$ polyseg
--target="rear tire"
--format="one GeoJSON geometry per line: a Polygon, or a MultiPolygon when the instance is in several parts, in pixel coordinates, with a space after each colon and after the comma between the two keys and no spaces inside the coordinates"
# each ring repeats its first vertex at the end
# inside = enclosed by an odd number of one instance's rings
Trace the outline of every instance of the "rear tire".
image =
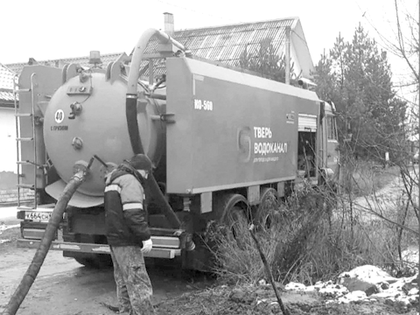
{"type": "Polygon", "coordinates": [[[82,253],[78,255],[76,256],[78,257],[73,257],[78,263],[90,269],[103,269],[110,268],[112,265],[112,260],[110,255],[104,254],[86,254],[82,253]]]}
{"type": "Polygon", "coordinates": [[[224,199],[223,214],[221,218],[220,222],[228,228],[226,232],[230,234],[229,237],[231,237],[237,241],[239,241],[241,237],[248,229],[248,225],[251,220],[250,215],[250,208],[248,203],[245,197],[239,194],[228,194],[224,199]]]}
{"type": "MultiPolygon", "coordinates": [[[[99,254],[79,252],[67,251],[63,251],[63,257],[69,257],[74,258],[77,262],[84,266],[88,268],[95,269],[109,268],[112,264],[112,259],[110,254],[99,254]]],[[[104,244],[103,240],[104,236],[100,235],[78,234],[74,234],[68,233],[65,229],[63,232],[63,241],[71,243],[83,243],[104,244]]]]}
{"type": "Polygon", "coordinates": [[[275,216],[278,214],[279,205],[280,205],[277,191],[273,188],[266,188],[262,190],[261,196],[260,203],[257,209],[256,218],[256,224],[259,228],[264,229],[269,229],[273,225],[276,220],[275,216]]]}

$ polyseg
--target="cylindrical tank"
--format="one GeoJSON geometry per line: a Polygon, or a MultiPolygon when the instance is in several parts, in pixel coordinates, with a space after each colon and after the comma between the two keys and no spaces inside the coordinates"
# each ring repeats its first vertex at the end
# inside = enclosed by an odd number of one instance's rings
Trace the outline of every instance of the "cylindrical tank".
{"type": "MultiPolygon", "coordinates": [[[[81,165],[87,165],[94,155],[110,165],[117,165],[125,159],[129,159],[133,154],[128,131],[125,106],[127,86],[125,80],[121,78],[111,80],[102,69],[79,74],[67,80],[54,94],[47,108],[44,118],[44,136],[47,153],[62,180],[68,182],[77,167],[81,165]]],[[[164,150],[164,124],[158,120],[153,120],[152,116],[162,114],[165,108],[164,103],[148,99],[138,100],[137,117],[140,136],[145,152],[154,163],[158,162],[164,150]]],[[[107,168],[97,160],[94,160],[86,181],[79,189],[80,193],[92,196],[103,196],[104,182],[104,176],[107,168]]]]}

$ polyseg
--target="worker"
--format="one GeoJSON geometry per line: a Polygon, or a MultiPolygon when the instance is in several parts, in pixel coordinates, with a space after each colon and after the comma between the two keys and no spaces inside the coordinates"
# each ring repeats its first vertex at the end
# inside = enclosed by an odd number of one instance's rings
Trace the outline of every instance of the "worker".
{"type": "Polygon", "coordinates": [[[155,314],[151,301],[152,291],[152,285],[146,269],[143,254],[150,252],[152,248],[152,241],[148,225],[145,192],[145,181],[152,168],[152,163],[146,155],[138,154],[121,164],[114,170],[106,176],[105,199],[105,212],[106,234],[112,258],[120,313],[128,313],[132,315],[144,315],[155,314]]]}

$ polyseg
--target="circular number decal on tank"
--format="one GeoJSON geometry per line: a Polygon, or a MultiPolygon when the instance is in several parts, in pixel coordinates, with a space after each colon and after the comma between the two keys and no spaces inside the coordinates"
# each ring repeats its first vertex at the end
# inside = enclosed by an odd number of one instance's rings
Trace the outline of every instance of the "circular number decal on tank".
{"type": "Polygon", "coordinates": [[[56,123],[62,123],[64,119],[64,111],[60,109],[56,111],[55,114],[55,119],[56,123]]]}

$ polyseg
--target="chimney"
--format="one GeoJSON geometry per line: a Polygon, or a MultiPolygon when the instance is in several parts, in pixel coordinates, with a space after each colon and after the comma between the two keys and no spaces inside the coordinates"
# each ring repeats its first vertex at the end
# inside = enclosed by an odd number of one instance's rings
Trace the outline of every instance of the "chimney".
{"type": "Polygon", "coordinates": [[[30,65],[34,65],[39,63],[32,57],[30,57],[27,64],[30,65]]]}
{"type": "Polygon", "coordinates": [[[164,15],[164,32],[168,34],[169,36],[173,37],[174,33],[174,18],[172,13],[165,12],[164,15]]]}

